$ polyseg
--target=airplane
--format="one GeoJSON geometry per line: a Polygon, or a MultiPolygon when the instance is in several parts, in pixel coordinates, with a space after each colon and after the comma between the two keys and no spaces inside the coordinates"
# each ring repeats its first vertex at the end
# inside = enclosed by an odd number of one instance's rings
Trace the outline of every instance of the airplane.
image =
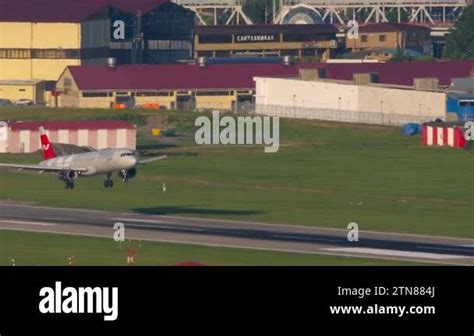
{"type": "Polygon", "coordinates": [[[104,188],[112,188],[114,184],[111,178],[113,172],[117,172],[123,182],[128,182],[128,180],[135,177],[137,173],[136,165],[144,164],[164,159],[167,157],[162,156],[145,159],[139,159],[134,151],[130,149],[112,149],[94,150],[84,153],[60,156],[56,156],[48,137],[43,127],[40,127],[39,130],[44,160],[35,165],[23,164],[12,164],[0,163],[0,167],[4,167],[15,168],[19,170],[27,170],[38,171],[39,173],[48,172],[56,173],[59,179],[64,182],[66,189],[74,189],[75,185],[74,181],[80,177],[91,176],[105,174],[107,178],[104,182],[104,188]]]}

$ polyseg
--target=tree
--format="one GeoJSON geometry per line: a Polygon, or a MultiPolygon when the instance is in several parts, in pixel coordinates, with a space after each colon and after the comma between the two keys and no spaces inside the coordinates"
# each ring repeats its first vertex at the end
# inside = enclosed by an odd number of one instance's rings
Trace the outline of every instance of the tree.
{"type": "Polygon", "coordinates": [[[247,14],[254,23],[270,23],[273,18],[273,0],[246,0],[243,8],[245,13],[247,14]]]}
{"type": "Polygon", "coordinates": [[[456,59],[460,60],[467,59],[474,59],[474,5],[470,5],[465,10],[452,29],[450,33],[447,37],[444,57],[450,59],[456,59]]]}

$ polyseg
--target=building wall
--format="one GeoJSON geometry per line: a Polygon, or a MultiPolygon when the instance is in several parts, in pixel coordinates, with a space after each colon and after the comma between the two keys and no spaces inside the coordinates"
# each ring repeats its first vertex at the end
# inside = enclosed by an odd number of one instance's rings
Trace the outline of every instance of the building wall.
{"type": "Polygon", "coordinates": [[[348,49],[359,50],[363,49],[384,48],[404,48],[403,39],[403,33],[399,32],[394,32],[366,33],[360,32],[357,39],[352,39],[346,37],[346,46],[348,49]],[[380,38],[381,36],[385,36],[385,41],[381,41],[380,38]],[[368,39],[365,42],[364,38],[368,39]]]}
{"type": "Polygon", "coordinates": [[[30,99],[36,103],[40,104],[44,103],[45,89],[44,81],[36,84],[0,84],[0,98],[4,99],[8,99],[14,102],[20,99],[30,99]]]}
{"type": "MultiPolygon", "coordinates": [[[[67,65],[79,65],[81,60],[73,58],[32,58],[32,54],[35,50],[39,50],[44,53],[47,49],[62,53],[61,49],[67,49],[80,50],[80,24],[72,23],[48,23],[0,22],[0,60],[1,64],[0,69],[0,79],[33,79],[56,80],[67,65]]],[[[41,57],[59,57],[57,56],[48,56],[43,54],[41,57]]]]}
{"type": "MultiPolygon", "coordinates": [[[[116,148],[125,148],[136,149],[136,129],[126,129],[80,130],[45,130],[52,143],[62,143],[80,146],[89,146],[97,149],[116,148]]],[[[9,130],[7,141],[6,152],[11,153],[32,153],[42,149],[38,130],[9,130]]]]}
{"type": "Polygon", "coordinates": [[[429,53],[431,50],[431,42],[429,32],[423,29],[415,32],[406,32],[402,31],[394,32],[372,32],[368,33],[360,32],[357,38],[353,39],[346,37],[346,48],[353,50],[375,49],[386,48],[396,49],[399,48],[415,49],[422,53],[429,53]]]}
{"type": "Polygon", "coordinates": [[[320,81],[306,81],[286,79],[266,78],[256,78],[257,85],[256,100],[257,105],[271,105],[292,108],[305,108],[324,109],[338,111],[364,112],[397,115],[405,115],[427,117],[437,117],[444,118],[446,114],[446,94],[439,92],[431,92],[372,86],[362,86],[320,81]]]}

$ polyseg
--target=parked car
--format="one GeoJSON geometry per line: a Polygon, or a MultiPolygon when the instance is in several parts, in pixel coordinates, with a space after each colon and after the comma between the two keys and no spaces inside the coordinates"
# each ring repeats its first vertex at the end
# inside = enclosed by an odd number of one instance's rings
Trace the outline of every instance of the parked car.
{"type": "Polygon", "coordinates": [[[30,106],[34,104],[34,102],[32,100],[28,99],[20,99],[16,101],[14,105],[17,106],[30,106]]]}
{"type": "Polygon", "coordinates": [[[13,105],[11,100],[7,99],[0,99],[0,107],[8,107],[13,105]]]}

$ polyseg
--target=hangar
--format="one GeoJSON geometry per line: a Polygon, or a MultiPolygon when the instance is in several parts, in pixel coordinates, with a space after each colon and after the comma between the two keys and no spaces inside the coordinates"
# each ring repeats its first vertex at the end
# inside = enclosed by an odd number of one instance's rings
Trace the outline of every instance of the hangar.
{"type": "Polygon", "coordinates": [[[254,87],[253,76],[258,75],[270,76],[274,75],[291,76],[295,73],[295,66],[286,66],[282,64],[216,64],[205,66],[181,64],[168,65],[126,65],[114,67],[98,65],[68,67],[61,76],[56,86],[61,95],[59,101],[60,106],[69,107],[111,108],[118,104],[122,104],[129,108],[154,103],[166,109],[188,110],[201,109],[237,110],[243,109],[253,101],[254,87]]]}
{"type": "Polygon", "coordinates": [[[66,66],[88,64],[105,64],[108,57],[116,57],[122,64],[131,63],[165,63],[192,58],[194,15],[192,11],[166,0],[91,0],[75,1],[53,0],[0,0],[0,79],[13,80],[34,80],[39,79],[55,82],[66,66]],[[122,22],[124,34],[114,34],[122,22]]]}
{"type": "Polygon", "coordinates": [[[107,121],[101,120],[95,121],[18,121],[14,122],[0,123],[0,132],[2,135],[0,138],[0,153],[32,153],[38,151],[41,147],[39,132],[39,127],[44,127],[52,143],[57,143],[96,148],[97,149],[114,148],[125,148],[136,149],[136,130],[135,126],[127,122],[114,120],[107,121]]]}
{"type": "Polygon", "coordinates": [[[122,104],[129,108],[153,103],[168,109],[189,110],[201,109],[242,110],[254,103],[256,98],[254,77],[262,77],[299,78],[300,70],[308,69],[313,71],[314,77],[323,72],[326,79],[352,81],[355,73],[376,73],[379,84],[413,86],[415,78],[435,78],[440,88],[450,86],[452,78],[469,76],[474,65],[474,61],[451,61],[445,62],[374,63],[351,64],[307,63],[298,64],[270,63],[186,64],[148,65],[121,65],[117,66],[97,65],[71,66],[64,71],[57,83],[56,88],[60,94],[59,106],[67,107],[98,108],[110,108],[117,104],[122,104]]]}
{"type": "Polygon", "coordinates": [[[243,25],[221,26],[197,26],[195,36],[195,57],[222,57],[253,56],[294,56],[300,58],[309,58],[315,61],[330,58],[331,54],[338,46],[336,34],[339,30],[332,24],[315,24],[307,25],[287,24],[285,25],[243,25]]]}

